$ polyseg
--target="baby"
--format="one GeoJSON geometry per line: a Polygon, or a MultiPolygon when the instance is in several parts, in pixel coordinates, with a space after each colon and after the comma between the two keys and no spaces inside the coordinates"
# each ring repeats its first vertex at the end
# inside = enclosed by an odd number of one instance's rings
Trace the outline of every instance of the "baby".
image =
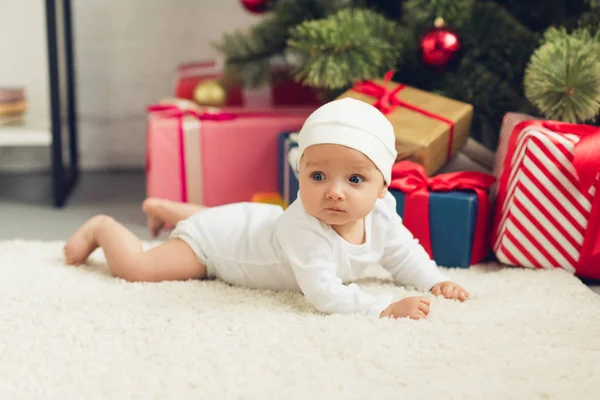
{"type": "Polygon", "coordinates": [[[387,190],[396,156],[393,126],[378,109],[362,101],[347,98],[326,103],[308,117],[298,135],[299,155],[299,196],[284,212],[280,206],[257,203],[239,203],[204,209],[191,205],[150,198],[144,203],[151,229],[157,232],[163,222],[175,225],[168,241],[144,252],[140,240],[112,218],[102,215],[93,217],[75,232],[65,245],[65,257],[68,264],[79,265],[99,246],[103,250],[112,275],[131,281],[154,281],[217,278],[234,285],[255,288],[281,290],[300,290],[311,304],[322,313],[361,314],[369,316],[418,319],[426,318],[430,310],[429,298],[416,296],[393,302],[392,294],[377,296],[364,293],[354,282],[369,264],[379,263],[390,272],[396,283],[415,287],[449,299],[466,300],[470,294],[442,274],[419,243],[405,227],[396,211],[395,199],[387,190]]]}

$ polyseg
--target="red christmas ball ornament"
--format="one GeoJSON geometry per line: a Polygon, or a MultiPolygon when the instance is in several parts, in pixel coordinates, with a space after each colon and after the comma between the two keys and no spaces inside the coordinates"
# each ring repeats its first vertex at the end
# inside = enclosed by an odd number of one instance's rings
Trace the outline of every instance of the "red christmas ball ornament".
{"type": "Polygon", "coordinates": [[[462,49],[462,44],[458,35],[450,29],[444,26],[443,18],[437,18],[434,24],[434,28],[426,32],[421,39],[419,45],[419,54],[421,59],[425,64],[438,70],[445,70],[454,62],[458,59],[458,55],[462,49]]]}
{"type": "Polygon", "coordinates": [[[246,10],[252,13],[259,14],[263,13],[268,10],[269,3],[274,0],[241,0],[242,5],[243,5],[246,10]]]}

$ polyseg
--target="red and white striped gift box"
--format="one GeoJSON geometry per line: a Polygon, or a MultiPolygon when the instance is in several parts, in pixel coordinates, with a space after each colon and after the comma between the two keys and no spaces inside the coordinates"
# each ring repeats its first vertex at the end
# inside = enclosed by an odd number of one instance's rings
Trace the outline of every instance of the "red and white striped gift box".
{"type": "Polygon", "coordinates": [[[598,172],[600,165],[600,128],[587,125],[569,124],[541,120],[522,114],[508,113],[503,121],[494,172],[499,181],[492,192],[494,200],[494,225],[492,237],[493,250],[500,262],[507,264],[535,268],[561,268],[582,277],[600,279],[600,240],[598,236],[600,228],[600,194],[598,190],[598,172]]]}

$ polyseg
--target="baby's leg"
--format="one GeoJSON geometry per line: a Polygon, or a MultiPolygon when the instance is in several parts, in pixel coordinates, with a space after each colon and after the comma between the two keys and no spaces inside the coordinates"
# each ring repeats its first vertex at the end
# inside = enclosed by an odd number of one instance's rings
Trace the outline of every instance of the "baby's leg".
{"type": "Polygon", "coordinates": [[[168,224],[174,226],[180,221],[186,219],[205,208],[205,207],[188,203],[176,202],[164,199],[154,198],[148,198],[143,202],[142,207],[143,211],[147,214],[147,226],[153,237],[157,237],[165,224],[168,224]]]}
{"type": "Polygon", "coordinates": [[[101,247],[113,275],[129,281],[152,281],[202,279],[206,277],[206,267],[200,262],[192,249],[183,241],[179,239],[172,239],[148,251],[143,251],[140,241],[134,234],[110,217],[100,215],[92,218],[76,231],[65,245],[65,257],[68,264],[78,265],[84,262],[96,248],[101,247]]]}

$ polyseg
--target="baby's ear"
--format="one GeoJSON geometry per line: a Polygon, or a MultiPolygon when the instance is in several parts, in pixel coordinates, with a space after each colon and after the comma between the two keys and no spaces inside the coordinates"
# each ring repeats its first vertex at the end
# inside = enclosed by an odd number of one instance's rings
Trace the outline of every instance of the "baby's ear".
{"type": "Polygon", "coordinates": [[[384,184],[382,189],[378,197],[378,198],[383,199],[387,193],[388,191],[388,185],[386,184],[384,184]]]}

